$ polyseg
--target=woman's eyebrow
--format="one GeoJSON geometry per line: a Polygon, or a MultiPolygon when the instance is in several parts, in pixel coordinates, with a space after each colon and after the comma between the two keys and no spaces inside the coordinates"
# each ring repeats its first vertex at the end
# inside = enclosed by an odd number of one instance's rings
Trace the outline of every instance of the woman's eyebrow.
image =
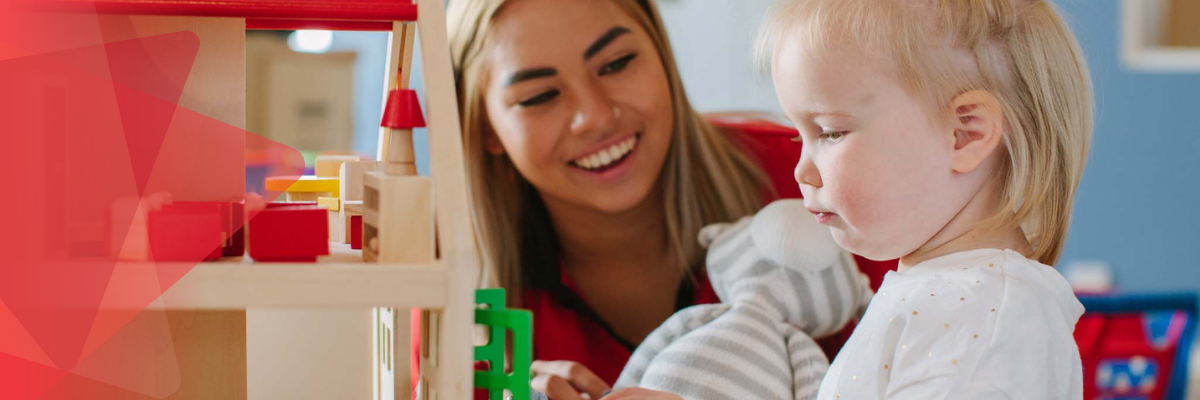
{"type": "Polygon", "coordinates": [[[585,50],[583,57],[585,61],[593,57],[621,35],[631,33],[631,30],[625,27],[618,26],[612,28],[600,37],[591,45],[585,50]]]}
{"type": "Polygon", "coordinates": [[[553,68],[535,68],[531,69],[522,70],[512,74],[507,81],[506,86],[511,86],[524,81],[528,80],[553,76],[557,74],[557,70],[553,68]]]}
{"type": "MultiPolygon", "coordinates": [[[[616,39],[622,35],[632,33],[630,29],[622,26],[618,26],[610,29],[586,49],[584,56],[585,61],[596,55],[616,39]]],[[[552,68],[533,68],[519,71],[511,75],[507,81],[506,86],[511,86],[524,81],[528,80],[553,76],[558,73],[556,69],[552,68]]]]}

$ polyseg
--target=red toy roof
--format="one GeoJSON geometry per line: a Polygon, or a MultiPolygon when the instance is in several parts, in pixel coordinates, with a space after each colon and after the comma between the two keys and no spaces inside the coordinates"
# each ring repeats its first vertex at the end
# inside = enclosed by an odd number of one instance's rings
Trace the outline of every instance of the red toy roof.
{"type": "Polygon", "coordinates": [[[141,15],[222,17],[238,17],[247,18],[247,29],[326,29],[349,30],[391,30],[393,21],[415,21],[417,17],[417,5],[403,0],[165,0],[52,0],[44,1],[30,0],[25,3],[29,8],[41,11],[141,15]]]}

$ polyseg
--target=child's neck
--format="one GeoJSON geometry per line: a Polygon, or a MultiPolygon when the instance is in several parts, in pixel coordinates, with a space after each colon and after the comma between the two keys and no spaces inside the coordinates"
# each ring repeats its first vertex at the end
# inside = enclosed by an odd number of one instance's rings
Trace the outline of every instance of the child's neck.
{"type": "Polygon", "coordinates": [[[1018,227],[1002,230],[991,230],[980,226],[980,222],[995,215],[1001,207],[993,185],[983,185],[983,187],[954,218],[927,242],[915,251],[900,258],[898,271],[903,272],[925,261],[942,256],[960,252],[981,249],[1012,249],[1027,257],[1032,254],[1033,249],[1022,231],[1018,227]]]}

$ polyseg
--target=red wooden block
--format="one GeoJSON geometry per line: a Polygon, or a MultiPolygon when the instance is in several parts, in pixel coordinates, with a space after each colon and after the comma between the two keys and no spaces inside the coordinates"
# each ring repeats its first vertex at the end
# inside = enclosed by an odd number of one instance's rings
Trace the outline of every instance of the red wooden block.
{"type": "Polygon", "coordinates": [[[350,218],[350,223],[351,229],[350,233],[351,249],[362,249],[362,215],[352,215],[350,218]]]}
{"type": "Polygon", "coordinates": [[[393,129],[411,129],[426,126],[420,106],[416,91],[411,89],[393,89],[389,93],[381,124],[380,126],[393,129]]]}
{"type": "Polygon", "coordinates": [[[113,0],[76,1],[66,0],[17,2],[22,8],[36,11],[139,15],[230,17],[247,18],[247,27],[255,27],[259,21],[279,21],[271,29],[315,29],[306,24],[306,20],[342,21],[347,23],[368,22],[417,21],[417,5],[411,2],[379,0],[199,0],[177,1],[113,0]]]}
{"type": "Polygon", "coordinates": [[[249,228],[250,242],[249,254],[255,261],[274,262],[315,262],[318,256],[329,254],[327,209],[312,205],[278,205],[270,204],[251,219],[249,228]]]}
{"type": "Polygon", "coordinates": [[[244,255],[245,251],[245,229],[244,225],[245,211],[245,206],[244,201],[230,203],[230,225],[233,232],[225,244],[223,249],[222,256],[229,257],[236,257],[244,255]]]}
{"type": "Polygon", "coordinates": [[[225,229],[222,216],[222,203],[212,202],[208,203],[192,202],[164,205],[161,210],[150,212],[147,216],[147,230],[152,261],[176,261],[191,262],[217,260],[221,255],[225,229]]]}

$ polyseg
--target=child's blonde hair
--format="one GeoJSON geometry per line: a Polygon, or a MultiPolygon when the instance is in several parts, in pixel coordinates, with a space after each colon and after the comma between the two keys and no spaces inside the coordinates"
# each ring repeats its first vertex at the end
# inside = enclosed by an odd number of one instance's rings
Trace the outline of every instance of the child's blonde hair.
{"type": "Polygon", "coordinates": [[[800,40],[815,57],[834,46],[853,44],[882,59],[894,60],[890,73],[937,118],[951,117],[950,102],[958,95],[971,90],[987,90],[1002,103],[1005,130],[1003,140],[1008,156],[1000,168],[1002,211],[983,223],[993,229],[1021,228],[1034,248],[1033,258],[1052,266],[1060,256],[1070,218],[1074,194],[1084,166],[1092,135],[1092,93],[1088,70],[1075,37],[1054,7],[1045,0],[789,0],[767,17],[757,43],[760,66],[769,65],[784,37],[800,40]]]}

